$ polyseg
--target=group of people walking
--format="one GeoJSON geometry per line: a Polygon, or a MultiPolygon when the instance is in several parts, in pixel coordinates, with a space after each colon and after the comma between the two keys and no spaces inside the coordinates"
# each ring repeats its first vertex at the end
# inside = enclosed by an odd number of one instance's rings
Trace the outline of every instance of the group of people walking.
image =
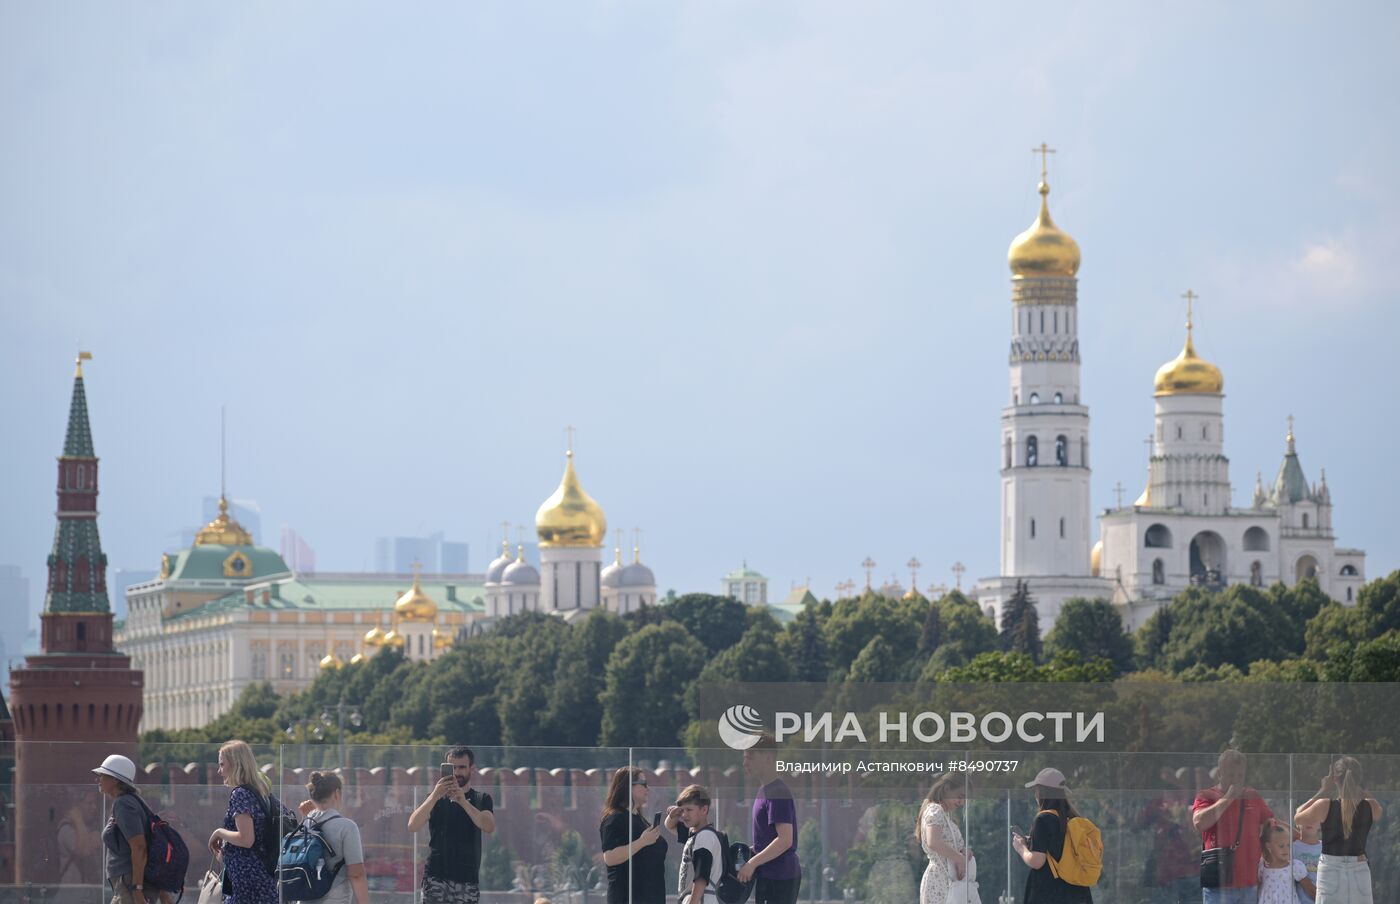
{"type": "MultiPolygon", "coordinates": [[[[733,843],[712,824],[710,792],[695,783],[648,815],[651,793],[645,771],[633,766],[620,767],[611,776],[598,828],[609,904],[665,904],[674,895],[679,904],[730,904],[735,895],[758,904],[796,904],[802,883],[795,799],[776,771],[777,745],[769,734],[743,753],[744,770],[757,787],[750,810],[749,841],[733,843]],[[681,847],[679,875],[671,893],[664,873],[669,836],[681,847]]],[[[1349,756],[1335,760],[1316,793],[1295,811],[1293,836],[1245,779],[1245,754],[1229,749],[1217,760],[1216,784],[1195,794],[1191,820],[1204,848],[1199,886],[1180,882],[1160,888],[1164,904],[1373,904],[1366,845],[1371,828],[1381,817],[1381,805],[1364,789],[1360,764],[1349,756]]],[[[225,816],[206,843],[218,868],[200,900],[217,896],[225,904],[277,904],[286,898],[278,884],[278,843],[289,825],[318,834],[334,880],[319,899],[335,904],[370,904],[360,827],[340,812],[344,785],[335,773],[312,772],[295,815],[278,801],[246,742],[232,740],[219,749],[218,774],[231,792],[225,816]]],[[[452,747],[428,796],[408,817],[409,832],[428,830],[428,855],[419,886],[423,904],[479,904],[482,838],[496,830],[491,794],[471,786],[476,758],[469,746],[452,747]]],[[[1028,834],[1013,826],[1009,843],[1028,869],[1022,904],[1090,904],[1103,850],[1097,829],[1074,808],[1064,773],[1048,767],[1027,784],[1038,808],[1028,834]]],[[[110,801],[110,818],[102,834],[112,904],[173,904],[169,890],[144,887],[153,814],[136,791],[134,763],[116,754],[94,769],[100,790],[110,801]]],[[[919,889],[919,904],[980,904],[975,858],[965,842],[959,811],[966,805],[966,776],[949,772],[935,779],[919,809],[915,834],[928,861],[919,889]]]]}

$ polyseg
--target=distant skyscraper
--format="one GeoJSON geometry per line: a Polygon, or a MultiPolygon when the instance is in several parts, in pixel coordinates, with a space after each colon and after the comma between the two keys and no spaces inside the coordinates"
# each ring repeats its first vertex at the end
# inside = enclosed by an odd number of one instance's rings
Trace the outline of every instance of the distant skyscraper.
{"type": "Polygon", "coordinates": [[[315,552],[294,529],[284,526],[281,530],[280,552],[283,559],[292,571],[299,574],[312,573],[316,571],[315,552]]]}
{"type": "Polygon", "coordinates": [[[445,541],[440,545],[439,556],[439,568],[441,573],[450,574],[466,574],[469,570],[469,546],[466,542],[450,541],[445,541]]]}
{"type": "Polygon", "coordinates": [[[24,576],[20,567],[12,565],[0,565],[0,643],[3,647],[3,662],[11,662],[21,658],[28,633],[29,615],[29,580],[24,576]]]}
{"type": "Polygon", "coordinates": [[[425,537],[381,537],[376,540],[375,551],[375,571],[382,573],[410,573],[416,562],[425,573],[467,574],[469,545],[464,542],[444,541],[442,531],[436,531],[425,537]]]}

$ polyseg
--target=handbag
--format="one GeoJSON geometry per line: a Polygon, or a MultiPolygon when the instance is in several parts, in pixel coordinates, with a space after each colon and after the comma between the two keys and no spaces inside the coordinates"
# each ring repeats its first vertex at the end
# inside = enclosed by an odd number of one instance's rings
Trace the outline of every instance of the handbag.
{"type": "Polygon", "coordinates": [[[223,870],[214,870],[214,861],[210,865],[199,884],[200,891],[198,900],[198,904],[222,904],[224,899],[223,880],[223,870]]]}
{"type": "Polygon", "coordinates": [[[949,888],[948,894],[946,898],[947,904],[981,904],[979,884],[977,880],[977,870],[975,857],[969,856],[963,879],[954,879],[949,888]]]}
{"type": "Polygon", "coordinates": [[[1220,888],[1228,885],[1233,875],[1233,857],[1242,837],[1243,824],[1247,807],[1247,801],[1241,798],[1237,826],[1237,836],[1235,842],[1228,848],[1215,847],[1202,851],[1200,881],[1202,888],[1220,888]]]}

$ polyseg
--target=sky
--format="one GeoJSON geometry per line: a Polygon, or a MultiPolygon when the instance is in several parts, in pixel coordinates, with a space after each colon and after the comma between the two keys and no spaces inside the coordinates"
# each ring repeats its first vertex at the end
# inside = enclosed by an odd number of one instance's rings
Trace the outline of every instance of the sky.
{"type": "Polygon", "coordinates": [[[744,561],[771,577],[774,596],[807,579],[821,596],[873,557],[878,581],[921,559],[921,585],[997,573],[1000,412],[1008,397],[1009,243],[1035,216],[1039,142],[1049,142],[1052,215],[1078,242],[1082,398],[1090,405],[1093,509],[1142,489],[1154,370],[1182,347],[1185,290],[1197,291],[1196,349],[1225,371],[1226,442],[1237,505],[1247,505],[1257,470],[1270,482],[1280,464],[1289,414],[1308,479],[1327,469],[1339,545],[1365,548],[1370,578],[1400,567],[1393,361],[1400,265],[1394,88],[1400,81],[1395,4],[1149,2],[1034,4],[632,2],[416,4],[4,4],[0,21],[0,563],[21,565],[39,595],[54,525],[54,458],[61,451],[76,350],[92,350],[86,384],[102,478],[100,527],[111,567],[156,569],[171,532],[199,521],[202,497],[219,492],[219,409],[226,408],[229,495],[260,503],[265,546],[290,525],[313,547],[321,570],[369,570],[376,537],[437,531],[471,543],[474,569],[489,559],[503,519],[528,525],[562,473],[566,425],[575,425],[578,473],[614,527],[637,528],[662,591],[719,591],[721,576],[744,561]]]}

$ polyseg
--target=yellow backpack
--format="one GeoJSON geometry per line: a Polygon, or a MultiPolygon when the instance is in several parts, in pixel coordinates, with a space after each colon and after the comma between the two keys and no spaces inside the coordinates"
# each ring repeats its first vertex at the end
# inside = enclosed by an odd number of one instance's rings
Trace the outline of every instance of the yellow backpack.
{"type": "MultiPolygon", "coordinates": [[[[1047,854],[1052,875],[1072,885],[1088,887],[1094,886],[1101,876],[1103,865],[1103,845],[1100,829],[1085,817],[1074,817],[1068,820],[1062,854],[1059,861],[1047,854]]],[[[1060,815],[1050,809],[1040,812],[1060,815]]]]}

